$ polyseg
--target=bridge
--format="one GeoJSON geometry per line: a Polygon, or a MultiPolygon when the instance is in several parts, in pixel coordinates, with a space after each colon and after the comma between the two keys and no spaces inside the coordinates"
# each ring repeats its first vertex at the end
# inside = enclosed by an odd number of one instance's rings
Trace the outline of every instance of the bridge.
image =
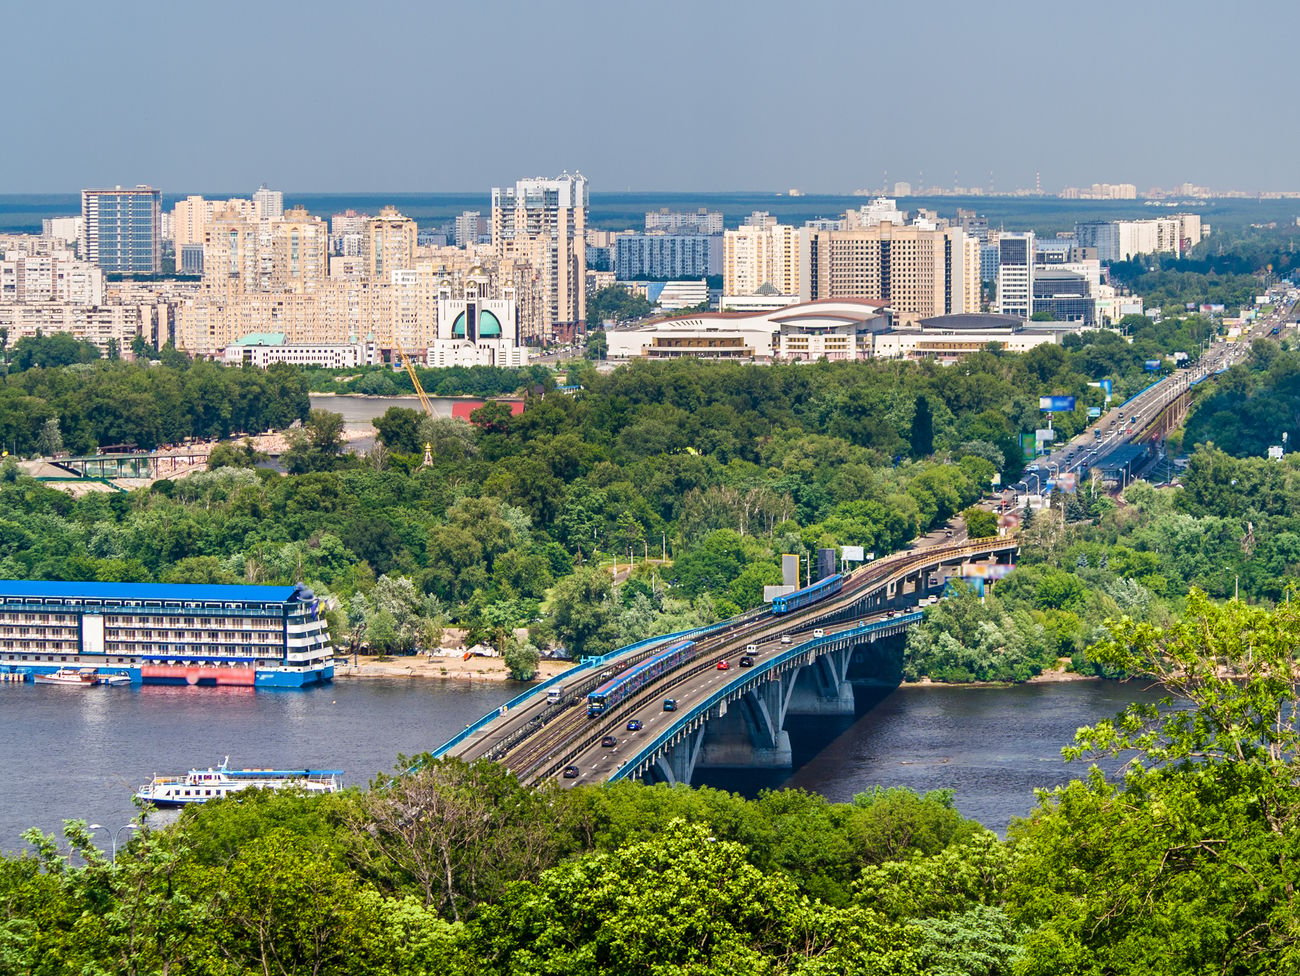
{"type": "Polygon", "coordinates": [[[642,641],[578,667],[534,687],[435,750],[434,755],[500,761],[527,784],[550,780],[575,784],[631,779],[688,783],[699,766],[789,768],[792,754],[785,718],[795,714],[853,715],[854,703],[848,668],[855,659],[884,681],[896,680],[900,654],[895,639],[922,617],[916,605],[942,588],[947,578],[969,563],[1007,561],[1018,551],[1016,538],[969,540],[940,536],[869,564],[846,576],[842,590],[798,611],[778,616],[766,606],[712,626],[642,641]],[[595,718],[586,715],[585,696],[601,684],[680,639],[694,639],[697,651],[688,661],[654,679],[629,697],[595,718]],[[638,732],[626,730],[633,719],[642,725],[638,732]],[[675,700],[676,710],[664,710],[666,698],[675,700]]]}
{"type": "Polygon", "coordinates": [[[79,478],[102,479],[145,479],[154,480],[187,473],[206,465],[209,453],[205,450],[173,453],[112,453],[81,457],[66,457],[48,462],[53,466],[79,478]]]}

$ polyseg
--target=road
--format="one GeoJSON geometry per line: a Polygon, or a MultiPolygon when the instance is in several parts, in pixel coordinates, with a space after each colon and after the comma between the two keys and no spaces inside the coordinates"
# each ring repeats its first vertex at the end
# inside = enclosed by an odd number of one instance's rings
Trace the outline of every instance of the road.
{"type": "Polygon", "coordinates": [[[1253,339],[1268,337],[1286,325],[1294,305],[1282,303],[1233,341],[1218,340],[1209,347],[1196,366],[1177,371],[1123,404],[1114,408],[1091,422],[1084,432],[1027,467],[1021,481],[1009,487],[1021,494],[1041,494],[1044,486],[1061,474],[1085,472],[1119,447],[1133,441],[1150,420],[1197,382],[1240,362],[1247,356],[1253,339]]]}

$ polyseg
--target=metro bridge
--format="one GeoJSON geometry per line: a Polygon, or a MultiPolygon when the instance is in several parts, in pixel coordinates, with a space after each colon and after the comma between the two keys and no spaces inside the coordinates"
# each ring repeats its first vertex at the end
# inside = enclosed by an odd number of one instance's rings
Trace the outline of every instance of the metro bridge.
{"type": "Polygon", "coordinates": [[[895,680],[900,656],[897,644],[889,642],[922,618],[914,604],[941,588],[944,576],[969,563],[1010,560],[1019,548],[1016,538],[973,540],[941,538],[867,564],[845,577],[842,590],[802,609],[781,615],[766,606],[712,626],[642,641],[568,671],[533,688],[472,725],[432,753],[470,760],[485,758],[502,763],[527,784],[552,779],[569,785],[637,778],[649,782],[689,782],[697,766],[789,768],[792,761],[786,717],[793,714],[853,714],[854,702],[848,667],[856,659],[881,681],[895,680]],[[603,683],[684,638],[696,641],[695,654],[599,715],[588,717],[585,697],[603,683]],[[641,722],[640,731],[626,731],[631,720],[641,722]],[[751,658],[752,667],[738,667],[741,657],[751,658]],[[675,700],[675,711],[663,708],[668,698],[675,700]]]}

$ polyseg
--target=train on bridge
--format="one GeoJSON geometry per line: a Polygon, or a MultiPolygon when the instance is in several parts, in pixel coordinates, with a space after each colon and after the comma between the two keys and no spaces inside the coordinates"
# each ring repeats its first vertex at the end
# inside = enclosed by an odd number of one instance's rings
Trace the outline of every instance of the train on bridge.
{"type": "Polygon", "coordinates": [[[684,640],[674,644],[667,649],[635,665],[601,685],[587,695],[587,716],[592,717],[601,715],[608,709],[620,703],[651,682],[694,657],[698,649],[696,641],[684,640]]]}

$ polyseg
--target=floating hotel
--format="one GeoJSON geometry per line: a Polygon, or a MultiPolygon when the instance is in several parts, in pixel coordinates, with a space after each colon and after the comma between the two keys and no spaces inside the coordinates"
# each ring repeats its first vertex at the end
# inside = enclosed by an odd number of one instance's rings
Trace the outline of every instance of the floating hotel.
{"type": "Polygon", "coordinates": [[[71,668],[105,676],[127,676],[133,684],[213,685],[270,688],[300,687],[333,679],[333,652],[318,599],[305,585],[279,586],[26,581],[0,580],[0,680],[25,680],[71,668]]]}

